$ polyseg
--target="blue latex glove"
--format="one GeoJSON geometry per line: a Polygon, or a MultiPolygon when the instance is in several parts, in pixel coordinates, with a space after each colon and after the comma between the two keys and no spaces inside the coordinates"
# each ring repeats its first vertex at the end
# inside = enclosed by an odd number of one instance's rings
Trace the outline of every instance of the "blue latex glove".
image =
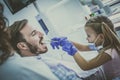
{"type": "Polygon", "coordinates": [[[57,38],[59,37],[55,37],[51,39],[51,43],[50,44],[54,50],[55,48],[59,49],[60,43],[68,38],[66,37],[65,37],[57,38]]]}
{"type": "Polygon", "coordinates": [[[61,44],[60,44],[62,48],[62,50],[63,50],[68,53],[68,54],[72,56],[75,55],[75,54],[78,50],[77,49],[71,42],[66,39],[66,40],[61,41],[61,44]]]}

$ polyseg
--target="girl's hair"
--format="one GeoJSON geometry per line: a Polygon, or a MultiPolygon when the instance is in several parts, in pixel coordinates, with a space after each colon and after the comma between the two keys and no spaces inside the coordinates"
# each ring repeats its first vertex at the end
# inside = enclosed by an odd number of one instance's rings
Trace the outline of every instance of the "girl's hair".
{"type": "Polygon", "coordinates": [[[0,15],[3,15],[4,7],[4,6],[1,2],[0,4],[0,15]]]}
{"type": "MultiPolygon", "coordinates": [[[[8,35],[6,26],[10,25],[7,23],[9,23],[7,18],[3,16],[5,15],[1,14],[0,15],[0,52],[1,50],[2,54],[0,54],[0,64],[1,64],[8,58],[11,53],[11,49],[10,38],[9,33],[8,35]]],[[[0,6],[2,6],[2,10],[3,10],[3,6],[0,2],[0,6]]]]}
{"type": "Polygon", "coordinates": [[[115,28],[109,24],[111,24],[112,23],[107,23],[104,19],[102,23],[102,20],[101,22],[93,21],[95,22],[90,22],[85,24],[85,27],[91,27],[97,34],[101,34],[101,32],[104,36],[104,41],[103,45],[104,49],[102,50],[105,50],[111,48],[115,48],[120,56],[120,42],[118,36],[117,37],[116,33],[113,28],[115,28]]]}
{"type": "Polygon", "coordinates": [[[108,46],[105,48],[115,48],[120,56],[120,41],[117,35],[110,29],[106,23],[102,22],[101,24],[103,25],[101,26],[104,37],[104,39],[105,41],[104,45],[102,46],[108,46]],[[105,44],[105,43],[109,43],[107,44],[105,44]]]}
{"type": "Polygon", "coordinates": [[[103,22],[107,24],[112,31],[116,34],[113,23],[112,22],[108,17],[101,15],[97,16],[91,18],[87,21],[85,25],[89,24],[90,23],[102,23],[103,22]]]}

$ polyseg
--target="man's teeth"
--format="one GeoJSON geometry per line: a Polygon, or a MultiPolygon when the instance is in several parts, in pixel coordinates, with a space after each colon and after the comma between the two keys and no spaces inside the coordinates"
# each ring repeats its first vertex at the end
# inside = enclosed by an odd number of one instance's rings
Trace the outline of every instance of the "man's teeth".
{"type": "Polygon", "coordinates": [[[43,39],[41,42],[42,43],[44,43],[43,39]]]}
{"type": "Polygon", "coordinates": [[[39,43],[44,44],[46,42],[43,40],[39,43]]]}

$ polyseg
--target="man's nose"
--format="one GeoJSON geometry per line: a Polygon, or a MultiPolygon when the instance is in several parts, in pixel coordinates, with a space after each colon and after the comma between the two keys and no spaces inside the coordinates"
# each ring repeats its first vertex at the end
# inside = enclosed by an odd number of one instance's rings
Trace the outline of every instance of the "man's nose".
{"type": "Polygon", "coordinates": [[[43,37],[45,35],[39,31],[36,32],[38,33],[39,37],[43,37]]]}

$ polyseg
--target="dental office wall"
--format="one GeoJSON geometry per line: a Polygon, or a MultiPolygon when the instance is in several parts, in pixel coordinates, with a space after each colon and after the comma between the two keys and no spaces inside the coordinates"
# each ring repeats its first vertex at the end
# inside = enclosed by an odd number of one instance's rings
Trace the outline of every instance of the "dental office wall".
{"type": "MultiPolygon", "coordinates": [[[[40,27],[40,31],[44,32],[40,25],[36,19],[35,17],[39,14],[46,24],[49,30],[49,32],[47,36],[45,34],[45,38],[49,39],[50,38],[57,36],[65,36],[69,38],[71,40],[79,42],[85,44],[83,43],[87,43],[85,31],[84,33],[84,27],[85,21],[86,23],[85,16],[86,16],[90,13],[89,9],[85,6],[82,6],[79,0],[36,0],[37,6],[39,10],[39,12],[38,12],[33,4],[31,4],[26,7],[13,15],[8,8],[5,3],[1,0],[0,2],[2,2],[3,3],[5,8],[4,13],[4,14],[8,19],[10,23],[10,26],[14,21],[18,20],[25,19],[25,18],[29,20],[30,24],[32,24],[34,26],[38,26],[39,29],[40,27]]],[[[50,56],[56,57],[57,55],[57,58],[61,59],[61,56],[59,56],[64,54],[62,53],[66,53],[61,50],[52,50],[52,49],[49,44],[48,46],[49,50],[47,55],[50,56]],[[49,54],[49,53],[53,53],[54,54],[49,54]],[[59,54],[60,53],[62,54],[59,54]]]]}
{"type": "Polygon", "coordinates": [[[4,2],[5,1],[1,0],[0,2],[3,3],[4,7],[4,15],[8,18],[9,22],[9,25],[13,24],[15,20],[16,21],[17,20],[28,19],[31,24],[35,26],[38,26],[38,24],[35,18],[35,17],[38,13],[35,9],[32,4],[30,5],[29,5],[23,9],[14,14],[11,13],[7,6],[4,2]]]}

